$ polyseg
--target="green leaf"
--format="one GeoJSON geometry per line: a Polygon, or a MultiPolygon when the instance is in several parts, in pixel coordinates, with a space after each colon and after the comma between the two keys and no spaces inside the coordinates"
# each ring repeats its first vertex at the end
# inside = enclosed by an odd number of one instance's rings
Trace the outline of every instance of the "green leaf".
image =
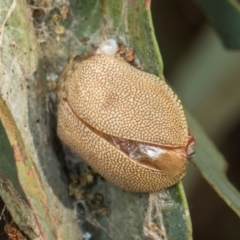
{"type": "MultiPolygon", "coordinates": [[[[2,102],[6,109],[2,111],[1,119],[10,143],[12,132],[6,126],[4,111],[10,116],[17,144],[21,151],[23,161],[17,161],[15,154],[12,163],[15,167],[11,172],[17,171],[16,181],[9,178],[16,189],[22,189],[28,200],[26,206],[35,217],[32,223],[37,225],[37,229],[41,229],[39,238],[52,239],[76,239],[81,238],[76,229],[77,221],[75,222],[68,195],[66,183],[61,179],[60,167],[56,160],[56,151],[55,147],[56,139],[53,131],[54,125],[54,114],[51,114],[52,106],[56,108],[56,102],[49,103],[50,95],[47,91],[45,79],[50,76],[60,74],[62,67],[70,55],[83,54],[91,49],[91,44],[97,45],[106,38],[113,38],[134,48],[144,70],[158,75],[163,79],[163,66],[154,34],[150,12],[150,1],[139,0],[131,1],[97,1],[93,0],[71,1],[71,10],[66,21],[62,23],[66,29],[65,33],[61,35],[55,34],[55,26],[51,21],[51,10],[49,16],[46,8],[45,19],[42,23],[43,28],[39,33],[37,40],[34,35],[34,30],[29,22],[30,17],[26,2],[5,0],[2,9],[10,9],[11,2],[16,4],[9,16],[3,34],[1,67],[3,65],[6,75],[2,76],[0,81],[2,102]],[[38,41],[42,43],[41,55],[36,42],[38,41]]],[[[90,231],[98,239],[119,239],[144,238],[143,230],[149,238],[153,233],[165,239],[191,239],[191,222],[184,192],[180,183],[173,187],[155,194],[140,194],[125,192],[105,181],[99,181],[94,191],[103,193],[105,200],[112,212],[110,216],[96,220],[89,212],[83,224],[86,231],[90,231]]],[[[13,219],[18,219],[13,213],[13,219]]],[[[1,161],[3,167],[5,162],[1,161]]]]}
{"type": "Polygon", "coordinates": [[[1,141],[0,170],[0,182],[2,183],[0,193],[3,200],[13,219],[23,232],[32,239],[46,239],[50,240],[61,239],[80,239],[80,234],[73,210],[71,210],[71,203],[67,191],[67,185],[61,178],[61,173],[58,161],[49,140],[49,136],[52,132],[49,126],[49,119],[46,113],[46,93],[40,78],[36,72],[39,61],[39,49],[36,42],[35,34],[32,22],[28,22],[31,17],[30,12],[26,1],[9,0],[5,0],[0,2],[1,13],[0,18],[1,34],[0,41],[0,114],[0,137],[1,141]]]}
{"type": "MultiPolygon", "coordinates": [[[[228,164],[222,155],[217,149],[198,124],[196,120],[188,113],[187,116],[189,123],[190,128],[197,141],[196,151],[196,155],[192,161],[200,171],[202,175],[208,182],[212,187],[218,194],[237,215],[240,216],[240,194],[237,190],[231,183],[226,176],[226,172],[228,164]]],[[[201,197],[203,193],[199,193],[199,197],[201,197]]]]}
{"type": "MultiPolygon", "coordinates": [[[[123,191],[107,182],[99,181],[93,191],[103,193],[106,202],[110,205],[111,213],[109,217],[101,218],[97,222],[93,219],[86,221],[83,225],[85,230],[91,233],[95,237],[99,239],[128,239],[135,238],[144,239],[143,230],[149,238],[154,230],[154,222],[162,233],[164,238],[171,239],[191,239],[191,225],[190,216],[184,192],[181,183],[169,189],[153,194],[138,194],[123,191]]],[[[163,66],[162,61],[154,34],[149,6],[150,1],[137,0],[135,1],[126,1],[72,1],[73,16],[68,21],[65,25],[75,35],[76,39],[80,39],[79,49],[70,49],[66,49],[66,56],[76,53],[81,54],[88,51],[91,44],[97,45],[104,39],[109,38],[113,38],[131,47],[133,47],[142,67],[145,71],[153,73],[163,78],[163,66]]]]}
{"type": "Polygon", "coordinates": [[[17,146],[16,144],[11,146],[4,128],[2,121],[6,124],[9,131],[13,130],[11,124],[11,119],[6,110],[6,105],[5,107],[0,97],[0,143],[0,175],[1,183],[0,194],[4,202],[12,216],[14,220],[20,229],[25,229],[25,233],[33,239],[37,237],[38,230],[35,225],[33,217],[29,207],[27,203],[27,198],[18,180],[13,148],[15,149],[15,153],[16,155],[17,146]]]}
{"type": "Polygon", "coordinates": [[[239,49],[240,47],[240,27],[239,29],[240,23],[240,5],[239,1],[235,0],[195,0],[205,13],[208,19],[213,25],[219,34],[225,47],[231,49],[239,49]]]}

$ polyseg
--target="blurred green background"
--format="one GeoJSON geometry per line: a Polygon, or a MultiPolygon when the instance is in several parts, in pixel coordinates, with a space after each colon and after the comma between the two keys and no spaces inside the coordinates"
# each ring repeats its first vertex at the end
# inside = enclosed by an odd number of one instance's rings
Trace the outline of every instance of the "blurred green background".
{"type": "MultiPolygon", "coordinates": [[[[236,49],[226,49],[226,48],[216,29],[217,29],[202,7],[195,2],[199,1],[183,0],[152,0],[152,14],[156,35],[158,41],[164,64],[164,74],[168,82],[176,92],[184,104],[193,114],[199,121],[208,134],[228,161],[227,175],[231,182],[240,190],[240,144],[240,51],[236,49]]],[[[190,163],[188,173],[184,181],[184,185],[186,192],[192,219],[193,227],[193,239],[198,240],[208,240],[212,239],[225,240],[229,239],[234,240],[240,239],[240,220],[234,212],[225,204],[191,164],[190,163]]],[[[227,15],[230,22],[233,19],[226,8],[220,10],[218,4],[215,4],[216,12],[221,16],[221,10],[227,15]]]]}

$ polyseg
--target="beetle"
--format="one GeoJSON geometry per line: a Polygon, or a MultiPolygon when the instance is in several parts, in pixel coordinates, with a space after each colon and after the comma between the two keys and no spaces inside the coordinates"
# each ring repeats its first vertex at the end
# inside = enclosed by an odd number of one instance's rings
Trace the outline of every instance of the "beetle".
{"type": "Polygon", "coordinates": [[[73,57],[66,66],[60,78],[58,94],[58,122],[57,129],[58,135],[62,141],[79,155],[97,172],[112,183],[125,190],[136,192],[154,192],[172,186],[182,179],[186,173],[187,159],[192,154],[195,141],[189,131],[183,109],[179,99],[165,82],[155,75],[143,71],[131,65],[117,53],[119,45],[113,45],[113,50],[108,40],[107,45],[101,45],[95,52],[83,57],[73,57]],[[106,47],[108,53],[104,52],[106,47]]]}

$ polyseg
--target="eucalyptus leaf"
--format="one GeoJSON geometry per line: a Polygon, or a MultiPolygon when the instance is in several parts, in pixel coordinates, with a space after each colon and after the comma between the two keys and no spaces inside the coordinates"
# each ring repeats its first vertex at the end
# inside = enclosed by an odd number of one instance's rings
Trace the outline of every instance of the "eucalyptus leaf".
{"type": "Polygon", "coordinates": [[[223,43],[226,48],[233,49],[240,49],[240,27],[239,29],[240,23],[240,5],[239,1],[235,0],[210,0],[212,1],[204,0],[194,0],[202,9],[210,22],[214,27],[220,36],[223,43]]]}
{"type": "Polygon", "coordinates": [[[1,189],[0,194],[10,212],[14,222],[18,225],[23,232],[32,239],[46,239],[50,240],[61,239],[81,239],[80,232],[78,226],[67,191],[67,184],[61,177],[61,169],[53,148],[49,143],[49,136],[52,132],[50,126],[49,113],[47,116],[46,107],[46,91],[37,71],[40,64],[39,50],[32,22],[28,22],[31,17],[30,8],[25,1],[9,0],[0,1],[1,14],[0,19],[1,30],[0,45],[0,118],[1,122],[0,127],[1,148],[0,163],[1,168],[0,173],[0,182],[4,185],[1,189]]]}
{"type": "MultiPolygon", "coordinates": [[[[92,218],[88,218],[83,225],[84,230],[92,235],[93,239],[144,239],[144,234],[150,237],[149,229],[153,228],[152,224],[157,223],[156,225],[163,232],[159,239],[164,237],[168,239],[191,239],[191,233],[192,233],[190,216],[184,192],[180,183],[167,190],[154,194],[139,194],[127,192],[117,188],[108,182],[99,181],[92,191],[102,193],[107,204],[110,208],[111,214],[107,217],[96,220],[92,218]]],[[[75,49],[66,49],[65,57],[74,54],[82,54],[87,52],[91,44],[96,46],[104,39],[109,38],[113,38],[122,43],[134,48],[136,54],[139,59],[141,67],[146,71],[156,74],[163,78],[163,66],[162,61],[154,34],[150,10],[150,2],[141,0],[135,1],[80,1],[72,1],[72,16],[65,25],[67,29],[73,33],[76,39],[80,39],[79,48],[75,49]],[[88,22],[92,23],[91,28],[88,22]]]]}
{"type": "MultiPolygon", "coordinates": [[[[212,187],[218,194],[235,213],[240,217],[240,194],[237,189],[233,186],[227,177],[226,174],[227,167],[228,165],[222,154],[219,152],[212,142],[207,136],[194,118],[188,113],[187,115],[190,128],[197,141],[196,152],[196,156],[191,160],[196,166],[199,170],[202,175],[212,187]]],[[[199,193],[201,198],[202,194],[203,193],[199,193]]]]}

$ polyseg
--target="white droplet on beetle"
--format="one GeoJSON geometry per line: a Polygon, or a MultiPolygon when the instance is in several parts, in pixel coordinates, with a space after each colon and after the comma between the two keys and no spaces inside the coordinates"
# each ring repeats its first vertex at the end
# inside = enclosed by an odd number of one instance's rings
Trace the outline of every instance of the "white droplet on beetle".
{"type": "MultiPolygon", "coordinates": [[[[61,140],[65,143],[84,159],[91,167],[109,181],[126,190],[138,192],[153,192],[173,185],[182,179],[186,172],[188,154],[192,153],[195,142],[189,131],[181,104],[177,97],[167,85],[167,84],[156,76],[142,71],[134,67],[120,57],[124,55],[124,48],[119,49],[115,40],[109,39],[100,45],[94,54],[90,54],[86,57],[75,57],[69,61],[60,79],[58,96],[59,100],[58,109],[58,134],[61,140]]],[[[124,57],[132,61],[134,52],[130,51],[124,57]]]]}

